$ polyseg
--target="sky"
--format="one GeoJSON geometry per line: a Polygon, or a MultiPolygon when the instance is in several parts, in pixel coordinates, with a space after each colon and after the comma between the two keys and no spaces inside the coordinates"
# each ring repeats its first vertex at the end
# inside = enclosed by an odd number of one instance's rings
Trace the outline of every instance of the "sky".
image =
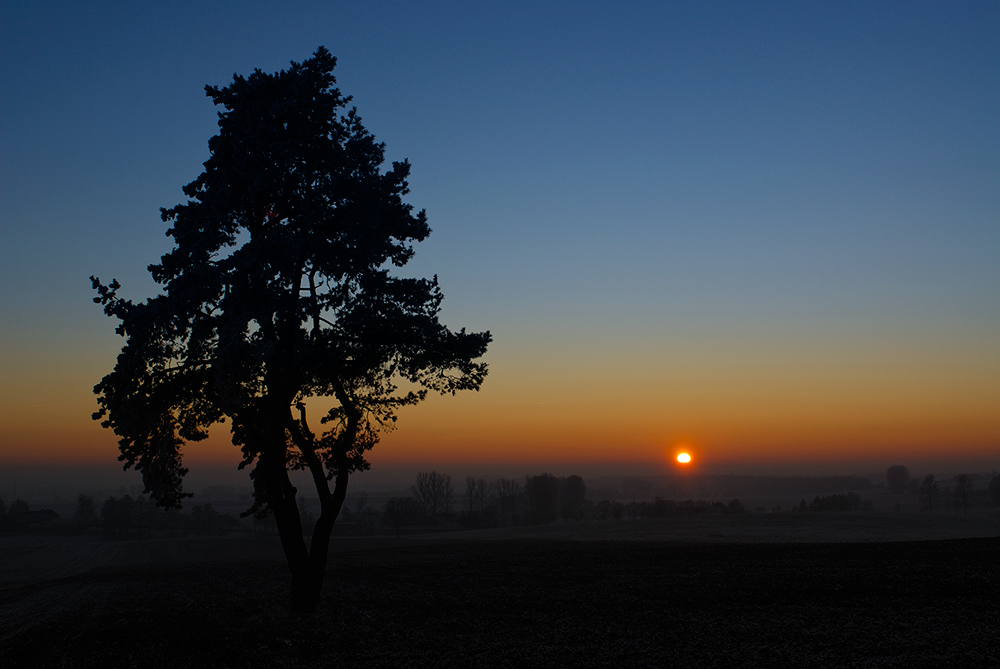
{"type": "MultiPolygon", "coordinates": [[[[404,273],[439,277],[445,297],[441,319],[451,327],[492,331],[489,376],[480,392],[441,398],[404,410],[397,427],[371,453],[372,467],[504,465],[531,468],[613,464],[656,473],[683,447],[708,471],[877,471],[897,462],[988,469],[1000,468],[1000,28],[1000,3],[481,2],[17,2],[0,10],[0,466],[116,462],[116,437],[89,418],[96,405],[92,388],[112,367],[122,341],[93,298],[88,276],[120,280],[124,296],[141,301],[158,290],[144,269],[171,248],[158,210],[183,201],[181,187],[199,175],[218,118],[203,86],[228,84],[234,73],[272,72],[307,58],[322,44],[338,57],[337,82],[392,159],[412,162],[410,204],[427,210],[433,232],[404,273]]],[[[222,428],[184,451],[187,465],[237,463],[238,454],[222,428]]]]}

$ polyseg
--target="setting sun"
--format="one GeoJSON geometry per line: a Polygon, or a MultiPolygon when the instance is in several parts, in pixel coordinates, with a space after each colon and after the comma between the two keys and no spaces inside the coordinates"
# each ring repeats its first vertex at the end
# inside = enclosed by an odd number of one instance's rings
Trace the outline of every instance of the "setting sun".
{"type": "Polygon", "coordinates": [[[676,456],[677,463],[686,464],[690,463],[692,459],[690,454],[686,453],[687,452],[682,452],[676,456]]]}

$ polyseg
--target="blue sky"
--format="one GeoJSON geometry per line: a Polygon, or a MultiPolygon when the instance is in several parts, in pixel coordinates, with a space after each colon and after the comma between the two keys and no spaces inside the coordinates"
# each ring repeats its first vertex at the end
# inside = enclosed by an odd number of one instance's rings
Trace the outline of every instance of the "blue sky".
{"type": "MultiPolygon", "coordinates": [[[[564,428],[575,409],[586,414],[602,404],[592,397],[612,387],[620,396],[587,453],[610,447],[617,423],[646,425],[661,405],[662,436],[652,424],[626,438],[629,453],[655,448],[689,434],[728,456],[792,440],[746,418],[756,405],[776,425],[797,412],[795,396],[830,387],[815,402],[833,401],[847,415],[881,409],[900,418],[888,425],[861,423],[843,434],[854,450],[865,425],[884,432],[904,428],[907,418],[943,406],[939,432],[976,423],[975,436],[921,441],[920,449],[1000,448],[1000,4],[968,3],[8,3],[0,10],[0,360],[7,387],[0,424],[7,433],[0,457],[42,441],[27,436],[54,405],[74,416],[83,432],[93,403],[90,388],[112,365],[118,342],[112,325],[92,303],[88,276],[118,277],[126,294],[140,299],[155,290],[144,269],[169,248],[157,210],[183,199],[180,188],[195,179],[215,130],[215,111],[203,90],[205,84],[226,85],[234,73],[269,72],[308,57],[320,44],[338,56],[338,85],[353,98],[368,128],[387,145],[388,160],[409,159],[413,165],[410,203],[427,210],[434,233],[420,248],[408,272],[439,275],[446,297],[443,317],[451,326],[493,330],[488,387],[477,398],[437,404],[426,415],[471,442],[478,422],[494,431],[504,414],[515,423],[543,400],[561,417],[549,426],[542,416],[509,437],[529,444],[529,433],[564,428]],[[633,392],[644,396],[671,382],[698,388],[692,396],[671,390],[634,416],[633,392]],[[732,430],[705,429],[712,405],[732,430]],[[470,417],[449,426],[449,410],[470,417]]],[[[415,434],[440,441],[441,434],[418,422],[415,434]]]]}

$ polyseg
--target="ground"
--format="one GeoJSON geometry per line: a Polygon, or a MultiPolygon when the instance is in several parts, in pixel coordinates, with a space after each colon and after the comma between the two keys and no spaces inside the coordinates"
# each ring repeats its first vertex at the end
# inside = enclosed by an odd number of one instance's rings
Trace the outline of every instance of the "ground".
{"type": "Polygon", "coordinates": [[[20,571],[4,569],[0,593],[0,640],[4,667],[160,667],[483,666],[827,667],[1000,666],[997,632],[1000,627],[1000,551],[996,519],[956,525],[951,537],[914,541],[913,534],[945,535],[941,521],[913,516],[800,518],[786,514],[745,518],[687,519],[385,539],[342,541],[334,547],[321,610],[314,617],[293,617],[286,608],[289,580],[274,537],[214,538],[137,542],[73,542],[49,537],[8,537],[2,541],[1,565],[23,564],[20,571]],[[42,576],[32,579],[26,566],[33,554],[42,576]]]}

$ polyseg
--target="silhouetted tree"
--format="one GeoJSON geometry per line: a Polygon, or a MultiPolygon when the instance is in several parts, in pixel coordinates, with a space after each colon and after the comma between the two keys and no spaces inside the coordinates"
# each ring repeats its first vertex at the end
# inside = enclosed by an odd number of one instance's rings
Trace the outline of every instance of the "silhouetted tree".
{"type": "Polygon", "coordinates": [[[515,511],[515,504],[521,492],[521,487],[519,482],[513,479],[506,479],[500,478],[492,485],[500,507],[499,512],[500,522],[504,527],[513,518],[515,511]]]}
{"type": "Polygon", "coordinates": [[[926,502],[930,513],[933,513],[934,503],[938,496],[939,492],[939,488],[937,483],[933,474],[927,474],[921,483],[919,492],[921,501],[926,502]]]}
{"type": "Polygon", "coordinates": [[[625,513],[625,505],[621,502],[616,500],[612,504],[611,510],[611,514],[612,518],[616,521],[620,521],[625,513]]]}
{"type": "Polygon", "coordinates": [[[816,496],[809,508],[811,512],[845,512],[872,511],[872,505],[870,500],[865,500],[852,491],[845,494],[837,493],[825,497],[816,496]]]}
{"type": "Polygon", "coordinates": [[[596,505],[595,510],[598,520],[602,521],[606,521],[610,519],[613,506],[612,501],[605,499],[602,500],[596,505]]]}
{"type": "Polygon", "coordinates": [[[94,497],[82,494],[78,494],[77,506],[74,515],[74,522],[78,527],[83,528],[89,527],[95,523],[97,519],[97,512],[94,497]]]}
{"type": "Polygon", "coordinates": [[[453,332],[437,320],[443,298],[436,279],[395,278],[389,268],[404,266],[414,254],[413,245],[430,234],[426,216],[404,202],[410,165],[399,161],[383,172],[384,150],[335,86],[335,58],[321,46],[311,58],[272,75],[256,70],[248,77],[236,76],[227,88],[205,87],[209,98],[223,107],[204,172],[183,189],[188,201],[161,213],[176,246],[148,269],[164,293],[137,304],[118,296],[119,283],[91,279],[107,314],[120,320],[117,332],[127,338],[114,370],[96,386],[100,419],[120,437],[121,461],[141,471],[145,488],[165,507],[178,507],[183,499],[181,444],[206,438],[209,426],[227,419],[255,486],[252,513],[273,513],[292,577],[292,607],[297,611],[313,611],[323,583],[331,531],[345,499],[350,473],[370,467],[364,455],[378,441],[380,429],[393,427],[398,408],[420,402],[429,390],[444,393],[478,389],[487,374],[486,364],[477,362],[491,340],[490,333],[453,332]],[[310,546],[306,544],[288,468],[308,471],[321,508],[310,546]],[[322,421],[328,428],[318,435],[307,422],[306,401],[316,396],[335,402],[322,421]],[[400,379],[416,388],[399,392],[400,379]]]}
{"type": "Polygon", "coordinates": [[[967,515],[967,508],[974,489],[974,486],[970,477],[964,474],[959,474],[955,480],[955,488],[953,494],[956,507],[960,507],[963,511],[963,515],[967,515]]]}
{"type": "Polygon", "coordinates": [[[380,518],[378,510],[367,506],[368,497],[366,492],[362,492],[359,497],[357,504],[356,521],[359,525],[363,535],[370,533],[380,518]]]}
{"type": "Polygon", "coordinates": [[[22,517],[26,515],[30,510],[30,506],[25,500],[18,498],[13,501],[9,507],[6,507],[5,512],[0,519],[0,523],[6,530],[15,531],[20,528],[22,517]]]}
{"type": "Polygon", "coordinates": [[[990,482],[987,491],[990,499],[994,505],[1000,506],[1000,475],[995,475],[990,482]]]}
{"type": "Polygon", "coordinates": [[[19,498],[13,501],[7,511],[7,515],[13,516],[30,511],[30,507],[27,501],[19,498]]]}
{"type": "Polygon", "coordinates": [[[442,498],[443,512],[446,514],[450,514],[452,505],[454,502],[455,494],[455,490],[452,483],[452,479],[450,475],[443,475],[442,492],[442,498]]]}
{"type": "Polygon", "coordinates": [[[581,520],[583,515],[583,511],[586,494],[586,488],[585,481],[579,475],[573,475],[560,480],[561,513],[564,520],[568,521],[581,520]]]}
{"type": "Polygon", "coordinates": [[[909,469],[902,465],[895,465],[888,468],[885,475],[886,481],[890,494],[896,495],[903,494],[906,490],[906,486],[909,479],[909,469]]]}
{"type": "Polygon", "coordinates": [[[395,530],[397,538],[400,536],[400,527],[422,517],[422,512],[421,507],[418,501],[411,497],[393,497],[388,500],[385,505],[383,511],[383,522],[395,530]]]}
{"type": "Polygon", "coordinates": [[[309,510],[307,501],[305,497],[299,497],[297,500],[298,508],[304,535],[311,535],[315,524],[315,517],[309,510]]]}
{"type": "Polygon", "coordinates": [[[434,517],[440,512],[449,512],[454,490],[450,476],[433,471],[417,473],[416,484],[411,487],[415,497],[420,504],[424,515],[434,517]]]}
{"type": "Polygon", "coordinates": [[[100,513],[104,534],[109,537],[116,538],[127,538],[131,532],[134,500],[128,495],[124,495],[121,499],[110,497],[104,502],[100,513]]]}
{"type": "Polygon", "coordinates": [[[474,476],[467,476],[465,482],[465,493],[463,497],[463,502],[468,513],[471,514],[477,509],[477,482],[474,476]]]}
{"type": "Polygon", "coordinates": [[[550,522],[556,519],[558,514],[559,488],[559,481],[553,474],[546,473],[539,475],[526,477],[525,492],[528,502],[529,522],[542,523],[550,522]]]}

